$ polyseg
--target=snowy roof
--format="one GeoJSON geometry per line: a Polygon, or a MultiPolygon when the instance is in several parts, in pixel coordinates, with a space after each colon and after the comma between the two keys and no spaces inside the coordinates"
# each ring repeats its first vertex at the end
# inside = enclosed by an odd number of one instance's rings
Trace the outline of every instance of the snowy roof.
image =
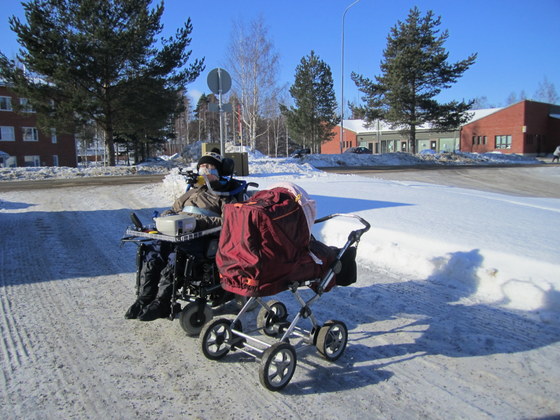
{"type": "MultiPolygon", "coordinates": [[[[352,131],[356,133],[371,133],[393,131],[399,130],[399,127],[393,127],[388,123],[382,120],[376,120],[372,122],[367,125],[366,121],[361,119],[355,120],[344,120],[344,129],[352,131]]],[[[426,130],[433,129],[432,124],[426,123],[416,127],[419,129],[426,130]]]]}
{"type": "Polygon", "coordinates": [[[363,132],[377,132],[377,124],[372,124],[368,127],[365,120],[359,119],[353,120],[343,120],[343,127],[344,129],[352,131],[356,133],[363,132]]]}
{"type": "Polygon", "coordinates": [[[505,109],[501,107],[497,108],[479,109],[469,111],[469,113],[473,114],[468,123],[471,123],[475,121],[486,117],[490,115],[503,109],[505,109]]]}
{"type": "MultiPolygon", "coordinates": [[[[397,128],[392,128],[389,124],[382,120],[376,120],[366,126],[366,121],[361,119],[355,119],[353,120],[344,120],[343,125],[344,129],[358,133],[374,133],[378,131],[382,132],[399,130],[397,128]]],[[[485,117],[503,109],[504,108],[490,108],[488,109],[480,109],[468,111],[472,116],[469,121],[469,123],[485,117]]],[[[416,127],[420,129],[428,130],[433,128],[432,123],[426,123],[416,127]]],[[[556,117],[560,118],[560,114],[556,117]]]]}

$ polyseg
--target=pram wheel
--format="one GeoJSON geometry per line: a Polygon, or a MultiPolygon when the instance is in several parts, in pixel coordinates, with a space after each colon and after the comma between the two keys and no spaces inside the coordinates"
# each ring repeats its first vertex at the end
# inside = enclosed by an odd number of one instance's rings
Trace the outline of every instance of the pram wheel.
{"type": "Polygon", "coordinates": [[[344,351],[346,347],[348,339],[348,334],[346,325],[342,321],[330,320],[325,323],[320,329],[317,336],[316,346],[320,354],[327,360],[332,362],[338,359],[344,351]]]}
{"type": "Polygon", "coordinates": [[[218,360],[227,355],[231,348],[230,343],[232,340],[233,335],[231,331],[232,320],[224,318],[220,318],[206,324],[202,329],[200,336],[202,351],[205,357],[211,360],[218,360]]]}
{"type": "Polygon", "coordinates": [[[295,349],[292,345],[284,342],[279,342],[274,344],[263,353],[259,370],[259,378],[262,385],[271,391],[278,391],[284,388],[290,381],[295,371],[297,360],[295,349]]]}
{"type": "Polygon", "coordinates": [[[278,334],[278,330],[274,328],[274,324],[280,322],[285,321],[288,315],[286,306],[281,302],[276,300],[272,300],[266,303],[269,307],[270,311],[263,307],[261,309],[258,314],[257,319],[257,328],[263,331],[265,335],[273,337],[278,334]]]}
{"type": "Polygon", "coordinates": [[[185,306],[185,307],[179,314],[179,322],[184,331],[190,336],[194,336],[198,335],[205,324],[212,319],[213,315],[210,307],[204,303],[200,302],[191,302],[185,306]]]}

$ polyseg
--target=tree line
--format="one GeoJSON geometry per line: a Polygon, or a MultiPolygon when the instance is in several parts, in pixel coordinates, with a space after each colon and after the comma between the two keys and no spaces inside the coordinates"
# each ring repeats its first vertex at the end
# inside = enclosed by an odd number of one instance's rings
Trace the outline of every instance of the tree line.
{"type": "MultiPolygon", "coordinates": [[[[163,1],[151,8],[152,0],[31,0],[23,3],[26,22],[11,16],[10,27],[16,34],[21,48],[15,59],[9,59],[0,52],[0,75],[19,97],[27,98],[37,113],[39,128],[75,133],[84,138],[101,135],[107,147],[110,165],[115,165],[115,144],[128,145],[137,159],[149,156],[150,150],[171,143],[181,145],[196,141],[216,141],[219,137],[219,119],[212,106],[218,100],[213,94],[201,96],[196,104],[189,99],[187,85],[201,75],[205,68],[204,58],[193,58],[189,49],[193,27],[190,19],[170,38],[158,39],[162,31],[163,1]]],[[[319,152],[321,144],[332,138],[334,127],[340,122],[331,69],[312,49],[295,68],[294,82],[289,88],[278,85],[279,58],[268,36],[268,30],[261,17],[249,22],[234,22],[225,68],[232,73],[233,89],[228,98],[233,110],[226,114],[227,139],[274,156],[286,154],[295,145],[319,152]]],[[[475,63],[476,54],[451,64],[444,46],[448,32],[439,33],[441,18],[428,11],[424,16],[415,6],[404,22],[399,22],[390,30],[379,75],[373,80],[352,72],[352,78],[363,96],[361,105],[349,104],[353,115],[369,122],[381,119],[406,132],[413,152],[416,127],[428,121],[442,130],[459,127],[476,101],[439,103],[436,98],[441,91],[450,87],[475,63]]]]}

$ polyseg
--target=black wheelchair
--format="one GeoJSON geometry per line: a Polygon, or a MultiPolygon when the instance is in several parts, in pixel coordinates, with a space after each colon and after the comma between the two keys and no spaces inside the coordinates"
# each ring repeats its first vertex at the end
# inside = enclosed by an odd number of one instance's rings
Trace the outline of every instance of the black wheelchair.
{"type": "MultiPolygon", "coordinates": [[[[221,226],[202,231],[187,233],[174,236],[162,234],[154,230],[153,226],[145,226],[133,212],[131,218],[133,225],[128,227],[120,243],[131,242],[138,246],[136,254],[136,295],[140,294],[140,280],[142,264],[147,250],[157,241],[164,242],[176,256],[173,274],[173,288],[169,320],[178,319],[183,330],[190,336],[197,336],[205,324],[213,318],[213,309],[234,300],[241,306],[245,303],[244,298],[223,290],[220,284],[220,279],[215,260],[221,226]],[[196,252],[192,252],[191,241],[197,241],[196,252]]],[[[218,194],[226,194],[235,196],[238,201],[244,201],[250,196],[249,187],[257,188],[259,184],[233,179],[234,164],[232,159],[224,158],[222,164],[222,176],[227,178],[236,186],[226,193],[213,191],[209,186],[209,191],[218,194]]],[[[180,171],[187,181],[188,189],[198,181],[198,175],[190,171],[180,171]]]]}

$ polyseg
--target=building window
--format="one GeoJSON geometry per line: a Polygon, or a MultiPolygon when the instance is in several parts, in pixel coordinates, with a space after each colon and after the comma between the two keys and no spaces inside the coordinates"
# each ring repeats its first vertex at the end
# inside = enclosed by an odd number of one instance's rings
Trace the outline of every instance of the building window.
{"type": "Polygon", "coordinates": [[[511,149],[511,145],[512,137],[511,135],[498,135],[500,136],[496,136],[496,144],[495,148],[498,149],[511,149]]]}
{"type": "Polygon", "coordinates": [[[30,101],[26,98],[20,98],[19,100],[22,112],[26,112],[31,113],[35,112],[35,111],[29,102],[30,101]]]}
{"type": "Polygon", "coordinates": [[[51,128],[51,141],[54,145],[55,144],[57,143],[57,139],[56,130],[55,128],[51,128]]]}
{"type": "Polygon", "coordinates": [[[483,144],[483,145],[487,144],[487,137],[485,136],[472,136],[472,144],[475,145],[479,145],[483,144]]]}
{"type": "Polygon", "coordinates": [[[17,160],[15,156],[5,156],[0,158],[0,167],[9,168],[18,166],[17,165],[17,160]]]}
{"type": "Polygon", "coordinates": [[[487,143],[487,136],[483,136],[483,144],[486,145],[487,143]]]}
{"type": "Polygon", "coordinates": [[[11,111],[13,110],[12,106],[11,97],[1,96],[0,97],[0,110],[3,111],[11,111]]]}
{"type": "Polygon", "coordinates": [[[23,141],[36,142],[38,141],[38,130],[34,127],[24,127],[22,128],[23,134],[23,141]]]}
{"type": "Polygon", "coordinates": [[[59,166],[59,160],[58,155],[53,155],[53,166],[59,166]]]}
{"type": "Polygon", "coordinates": [[[36,167],[40,166],[40,156],[36,155],[26,155],[28,156],[24,156],[24,166],[27,167],[36,167]]]}
{"type": "Polygon", "coordinates": [[[1,127],[0,128],[0,141],[15,141],[15,136],[14,127],[8,126],[3,126],[1,127]]]}

